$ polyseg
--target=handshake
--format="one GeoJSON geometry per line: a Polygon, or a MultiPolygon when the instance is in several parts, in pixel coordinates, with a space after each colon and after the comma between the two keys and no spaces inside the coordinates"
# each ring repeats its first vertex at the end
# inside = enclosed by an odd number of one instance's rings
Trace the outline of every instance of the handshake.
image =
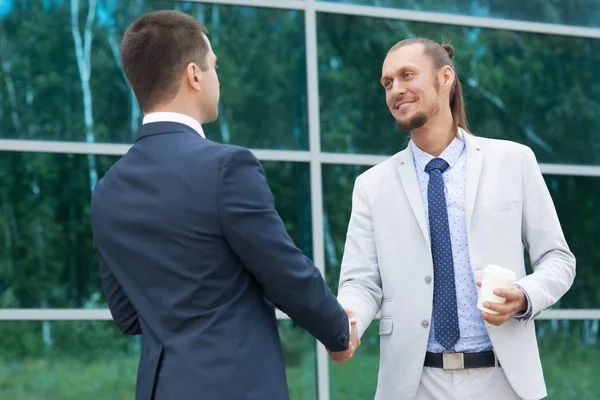
{"type": "Polygon", "coordinates": [[[355,351],[360,345],[360,341],[356,327],[357,320],[355,315],[353,311],[345,307],[344,308],[349,318],[350,324],[350,341],[349,346],[347,350],[338,352],[334,352],[327,350],[331,359],[338,364],[342,364],[346,362],[353,357],[355,351]]]}

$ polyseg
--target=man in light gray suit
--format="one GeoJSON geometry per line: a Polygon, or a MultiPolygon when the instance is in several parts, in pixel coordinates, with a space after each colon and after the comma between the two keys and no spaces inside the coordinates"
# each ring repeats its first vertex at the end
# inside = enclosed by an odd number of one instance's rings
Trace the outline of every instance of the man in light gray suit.
{"type": "MultiPolygon", "coordinates": [[[[551,198],[531,148],[512,142],[479,138],[468,132],[461,86],[452,64],[453,48],[423,38],[402,40],[389,51],[383,65],[381,82],[385,90],[387,104],[400,129],[410,132],[411,140],[407,148],[358,177],[355,183],[351,215],[341,270],[338,299],[345,308],[354,312],[360,337],[379,311],[381,316],[379,329],[381,353],[376,399],[539,399],[547,396],[532,318],[562,297],[572,284],[575,274],[575,259],[566,242],[551,198]],[[477,310],[477,281],[488,264],[500,265],[513,271],[518,279],[511,289],[497,289],[497,294],[506,299],[504,304],[495,303],[483,305],[500,314],[494,315],[477,310]],[[528,251],[534,272],[527,276],[523,254],[524,247],[528,251]]],[[[350,359],[351,354],[331,353],[332,360],[342,363],[350,359]]]]}

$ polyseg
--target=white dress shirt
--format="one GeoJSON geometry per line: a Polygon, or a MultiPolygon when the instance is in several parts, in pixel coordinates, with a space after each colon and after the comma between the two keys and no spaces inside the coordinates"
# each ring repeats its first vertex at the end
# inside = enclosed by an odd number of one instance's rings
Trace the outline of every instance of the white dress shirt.
{"type": "MultiPolygon", "coordinates": [[[[466,132],[459,128],[459,138],[455,138],[439,157],[445,160],[450,165],[443,175],[446,193],[455,278],[460,337],[454,348],[455,352],[479,352],[491,349],[492,345],[480,311],[476,308],[477,298],[477,290],[473,279],[469,255],[466,228],[465,203],[466,167],[466,150],[464,142],[464,136],[466,132]]],[[[427,190],[430,175],[425,172],[425,165],[435,157],[422,151],[411,141],[410,143],[414,158],[414,165],[416,170],[426,217],[428,222],[428,203],[427,190]]],[[[446,351],[435,339],[435,315],[433,315],[431,324],[428,351],[438,353],[446,351]]],[[[529,317],[531,313],[531,302],[528,293],[523,290],[527,299],[528,309],[512,316],[517,319],[524,319],[529,317]]]]}
{"type": "Polygon", "coordinates": [[[188,126],[195,130],[198,134],[204,138],[206,138],[202,127],[200,123],[196,120],[186,115],[180,113],[172,112],[153,112],[155,113],[150,113],[144,116],[142,124],[157,122],[171,122],[180,123],[188,126]]]}
{"type": "MultiPolygon", "coordinates": [[[[466,150],[463,137],[464,132],[460,131],[460,138],[455,138],[439,157],[445,160],[449,164],[449,168],[444,172],[443,177],[446,193],[449,222],[455,278],[460,337],[454,348],[455,352],[479,352],[492,349],[492,345],[480,311],[476,307],[478,294],[472,274],[466,230],[465,201],[466,169],[466,150]]],[[[420,149],[411,141],[411,147],[425,211],[426,220],[428,221],[428,203],[427,190],[430,176],[425,171],[425,167],[434,157],[420,149]]],[[[447,351],[435,339],[435,312],[432,317],[430,336],[427,351],[438,353],[447,351]]]]}

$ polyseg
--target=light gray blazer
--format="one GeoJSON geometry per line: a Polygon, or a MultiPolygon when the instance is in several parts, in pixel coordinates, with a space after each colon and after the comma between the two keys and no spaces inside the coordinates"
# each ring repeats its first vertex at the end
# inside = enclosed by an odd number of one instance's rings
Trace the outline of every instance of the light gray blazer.
{"type": "MultiPolygon", "coordinates": [[[[433,268],[427,224],[410,146],[362,174],[356,179],[352,202],[352,210],[342,262],[338,300],[356,313],[360,336],[380,311],[380,367],[375,399],[414,399],[418,387],[427,346],[433,299],[433,268]]],[[[488,264],[496,264],[512,269],[517,275],[517,283],[526,290],[531,300],[533,318],[557,301],[571,287],[575,274],[575,259],[566,242],[551,198],[531,148],[513,142],[480,138],[464,133],[467,154],[465,207],[470,258],[475,278],[480,277],[482,269],[488,264]],[[526,276],[523,248],[529,251],[534,273],[526,276]]],[[[547,396],[533,322],[512,319],[499,327],[486,324],[494,349],[508,379],[518,395],[526,399],[537,399],[547,396]]]]}

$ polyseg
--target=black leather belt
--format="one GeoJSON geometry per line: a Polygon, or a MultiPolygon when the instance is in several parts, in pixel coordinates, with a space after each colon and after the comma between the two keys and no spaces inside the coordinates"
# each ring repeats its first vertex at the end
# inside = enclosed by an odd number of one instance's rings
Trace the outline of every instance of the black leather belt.
{"type": "MultiPolygon", "coordinates": [[[[427,367],[442,368],[446,370],[455,370],[475,368],[479,368],[492,367],[496,366],[496,359],[494,351],[486,351],[488,352],[474,353],[433,353],[427,352],[425,357],[424,366],[427,367]]],[[[498,361],[498,366],[500,365],[498,361]]]]}

